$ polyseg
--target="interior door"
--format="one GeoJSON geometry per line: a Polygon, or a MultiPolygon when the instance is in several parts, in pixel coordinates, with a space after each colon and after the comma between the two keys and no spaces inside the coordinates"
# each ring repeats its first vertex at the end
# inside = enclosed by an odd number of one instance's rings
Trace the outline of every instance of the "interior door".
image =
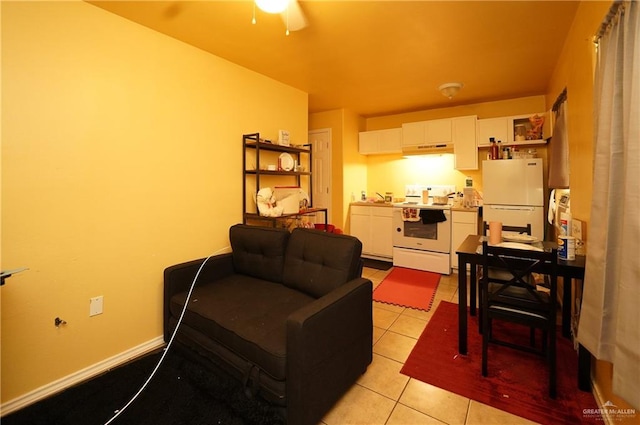
{"type": "Polygon", "coordinates": [[[308,141],[312,144],[313,154],[313,176],[312,199],[314,208],[327,208],[327,215],[329,222],[331,214],[331,129],[325,129],[313,130],[308,133],[308,141]]]}

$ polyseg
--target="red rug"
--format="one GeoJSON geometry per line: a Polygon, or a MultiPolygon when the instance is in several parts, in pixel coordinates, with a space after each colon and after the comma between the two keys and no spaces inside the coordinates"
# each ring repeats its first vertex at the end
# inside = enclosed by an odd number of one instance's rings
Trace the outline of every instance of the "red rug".
{"type": "MultiPolygon", "coordinates": [[[[577,355],[570,340],[559,336],[557,340],[557,397],[554,401],[548,395],[548,367],[541,356],[491,344],[489,345],[488,376],[484,379],[481,374],[482,339],[478,331],[477,316],[469,316],[468,327],[468,355],[463,356],[458,353],[458,305],[442,301],[420,337],[401,371],[403,374],[443,389],[542,424],[602,424],[602,418],[583,413],[584,409],[598,409],[597,403],[591,393],[580,391],[577,385],[577,355]]],[[[527,344],[529,337],[529,329],[494,321],[494,335],[521,336],[527,344]]]]}
{"type": "Polygon", "coordinates": [[[440,278],[441,274],[399,267],[395,267],[374,291],[373,296],[374,301],[380,302],[427,311],[431,308],[440,278]]]}

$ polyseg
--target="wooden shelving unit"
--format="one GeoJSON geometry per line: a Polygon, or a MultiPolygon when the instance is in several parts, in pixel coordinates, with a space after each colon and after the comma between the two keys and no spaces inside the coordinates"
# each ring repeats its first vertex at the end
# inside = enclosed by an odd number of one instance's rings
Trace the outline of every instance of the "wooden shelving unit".
{"type": "Polygon", "coordinates": [[[295,220],[305,216],[315,215],[323,212],[325,228],[327,227],[327,208],[313,208],[312,189],[313,185],[312,166],[312,150],[310,144],[301,147],[280,145],[267,142],[260,138],[260,133],[243,134],[243,223],[248,224],[262,223],[275,227],[284,220],[295,220]],[[306,187],[309,198],[309,203],[306,209],[293,214],[286,214],[276,217],[267,217],[259,214],[255,202],[251,204],[247,201],[255,197],[257,191],[261,189],[263,183],[267,180],[271,183],[276,181],[283,182],[285,186],[306,187]],[[288,170],[266,170],[270,154],[272,163],[278,153],[288,153],[294,158],[297,164],[304,165],[304,171],[288,170]],[[247,155],[253,150],[254,155],[247,155]]]}

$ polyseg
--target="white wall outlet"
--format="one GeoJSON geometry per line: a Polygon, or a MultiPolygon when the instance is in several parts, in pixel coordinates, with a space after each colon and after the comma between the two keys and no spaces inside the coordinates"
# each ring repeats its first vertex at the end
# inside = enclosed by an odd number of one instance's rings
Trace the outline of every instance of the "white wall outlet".
{"type": "Polygon", "coordinates": [[[90,299],[90,307],[89,316],[93,316],[98,315],[103,313],[103,296],[97,296],[99,297],[94,297],[90,299]]]}

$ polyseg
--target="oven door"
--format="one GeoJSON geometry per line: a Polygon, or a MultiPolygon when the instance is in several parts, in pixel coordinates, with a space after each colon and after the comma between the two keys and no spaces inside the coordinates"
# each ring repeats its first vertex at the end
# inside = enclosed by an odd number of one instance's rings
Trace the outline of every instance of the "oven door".
{"type": "Polygon", "coordinates": [[[438,223],[424,224],[422,220],[414,221],[404,221],[402,217],[402,208],[393,208],[393,245],[396,247],[407,248],[419,250],[446,253],[450,253],[451,235],[451,211],[448,209],[442,209],[446,220],[438,223]]]}

